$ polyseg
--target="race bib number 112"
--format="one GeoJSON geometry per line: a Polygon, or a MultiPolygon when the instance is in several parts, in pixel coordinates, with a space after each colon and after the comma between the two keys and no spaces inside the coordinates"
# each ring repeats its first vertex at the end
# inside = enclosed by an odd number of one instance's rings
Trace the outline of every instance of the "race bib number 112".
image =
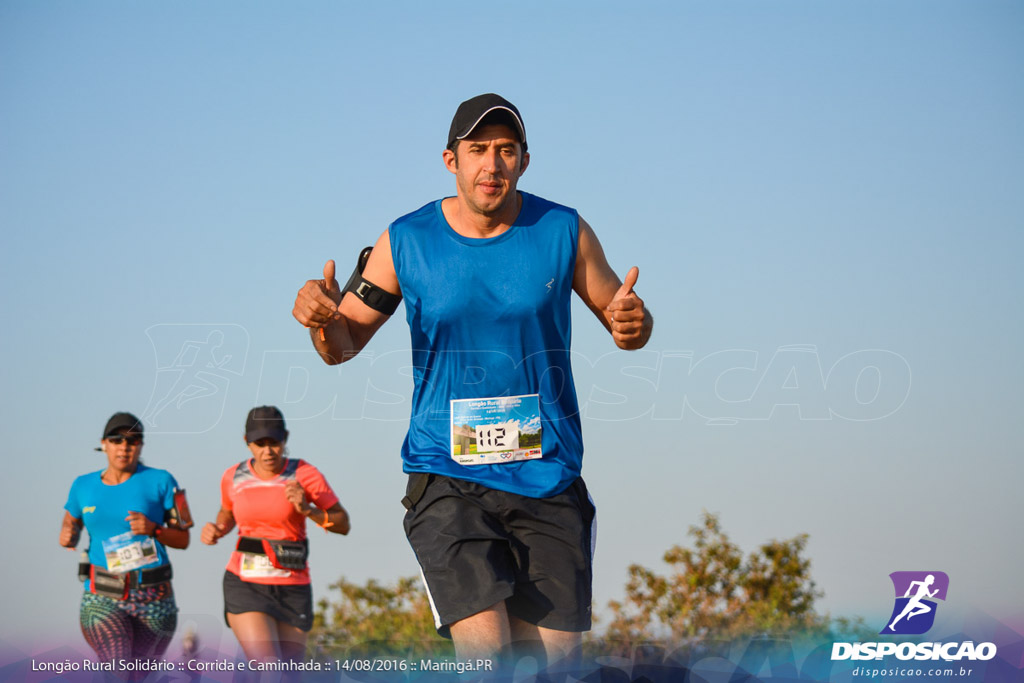
{"type": "Polygon", "coordinates": [[[451,457],[462,465],[497,464],[543,458],[541,443],[542,431],[538,394],[520,396],[451,400],[451,457]]]}

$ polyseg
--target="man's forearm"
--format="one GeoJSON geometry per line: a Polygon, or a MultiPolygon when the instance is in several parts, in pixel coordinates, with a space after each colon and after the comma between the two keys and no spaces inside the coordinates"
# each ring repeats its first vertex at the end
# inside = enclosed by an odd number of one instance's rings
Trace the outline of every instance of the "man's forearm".
{"type": "Polygon", "coordinates": [[[336,365],[344,362],[355,356],[358,352],[354,347],[352,337],[346,320],[341,319],[333,321],[324,327],[310,329],[311,340],[315,349],[325,363],[329,365],[336,365]]]}
{"type": "Polygon", "coordinates": [[[360,322],[343,316],[329,323],[324,328],[310,328],[311,339],[315,349],[327,365],[335,365],[346,362],[358,355],[380,327],[390,316],[379,316],[375,319],[367,322],[360,322]]]}

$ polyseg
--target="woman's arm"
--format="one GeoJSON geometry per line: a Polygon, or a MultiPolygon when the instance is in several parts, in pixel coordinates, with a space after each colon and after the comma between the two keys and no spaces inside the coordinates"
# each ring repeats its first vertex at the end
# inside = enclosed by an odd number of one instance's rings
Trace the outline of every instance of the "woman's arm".
{"type": "Polygon", "coordinates": [[[296,511],[327,530],[336,533],[344,535],[350,531],[350,523],[348,515],[340,503],[335,503],[328,508],[324,509],[311,505],[301,485],[295,481],[286,483],[285,492],[287,500],[292,503],[296,511]]]}
{"type": "Polygon", "coordinates": [[[215,545],[219,539],[229,533],[235,526],[235,520],[232,511],[222,507],[218,513],[215,522],[209,522],[205,524],[201,532],[201,540],[204,544],[211,545],[215,545]]]}
{"type": "Polygon", "coordinates": [[[131,510],[125,520],[129,522],[131,530],[133,534],[152,536],[165,546],[180,549],[185,549],[189,546],[190,536],[189,530],[160,525],[146,517],[143,513],[131,510]]]}
{"type": "Polygon", "coordinates": [[[314,507],[310,507],[308,511],[303,514],[312,521],[330,532],[347,535],[350,530],[350,521],[346,510],[342,507],[340,503],[336,503],[326,510],[314,507]]]}
{"type": "Polygon", "coordinates": [[[74,517],[70,513],[65,510],[65,514],[63,520],[59,540],[60,545],[67,548],[72,549],[77,546],[83,524],[82,520],[74,517]]]}

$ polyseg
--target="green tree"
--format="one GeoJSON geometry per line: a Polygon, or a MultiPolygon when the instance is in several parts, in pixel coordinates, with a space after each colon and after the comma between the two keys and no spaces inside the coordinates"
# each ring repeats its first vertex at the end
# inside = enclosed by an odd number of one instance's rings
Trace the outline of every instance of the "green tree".
{"type": "Polygon", "coordinates": [[[716,516],[705,511],[699,524],[690,527],[688,534],[693,540],[692,547],[673,546],[663,556],[670,569],[666,576],[636,564],[630,566],[625,600],[609,602],[612,617],[604,637],[595,639],[597,643],[632,644],[651,641],[686,642],[712,637],[730,639],[758,634],[777,635],[821,635],[834,632],[833,625],[841,632],[857,631],[863,624],[858,620],[834,619],[814,612],[814,603],[821,595],[810,575],[810,561],[804,557],[808,537],[805,533],[788,540],[772,540],[746,556],[724,533],[716,516]]]}
{"type": "Polygon", "coordinates": [[[339,591],[340,597],[333,601],[326,598],[319,599],[309,640],[319,655],[328,655],[333,658],[360,652],[379,655],[434,656],[450,655],[454,652],[449,641],[440,637],[436,632],[428,599],[419,579],[412,577],[400,578],[395,585],[385,585],[371,578],[363,587],[342,578],[329,586],[330,591],[339,591]]]}

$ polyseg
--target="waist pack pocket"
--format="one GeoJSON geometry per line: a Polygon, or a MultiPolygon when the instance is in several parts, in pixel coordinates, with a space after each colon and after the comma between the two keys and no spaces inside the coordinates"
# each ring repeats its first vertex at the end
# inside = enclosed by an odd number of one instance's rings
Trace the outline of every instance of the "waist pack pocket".
{"type": "Polygon", "coordinates": [[[273,566],[281,569],[296,570],[305,570],[308,554],[308,543],[304,541],[294,541],[262,539],[264,551],[273,566]]]}
{"type": "Polygon", "coordinates": [[[127,575],[110,573],[99,568],[91,564],[90,579],[90,591],[95,594],[111,598],[117,600],[123,600],[127,598],[129,588],[127,575]]]}

